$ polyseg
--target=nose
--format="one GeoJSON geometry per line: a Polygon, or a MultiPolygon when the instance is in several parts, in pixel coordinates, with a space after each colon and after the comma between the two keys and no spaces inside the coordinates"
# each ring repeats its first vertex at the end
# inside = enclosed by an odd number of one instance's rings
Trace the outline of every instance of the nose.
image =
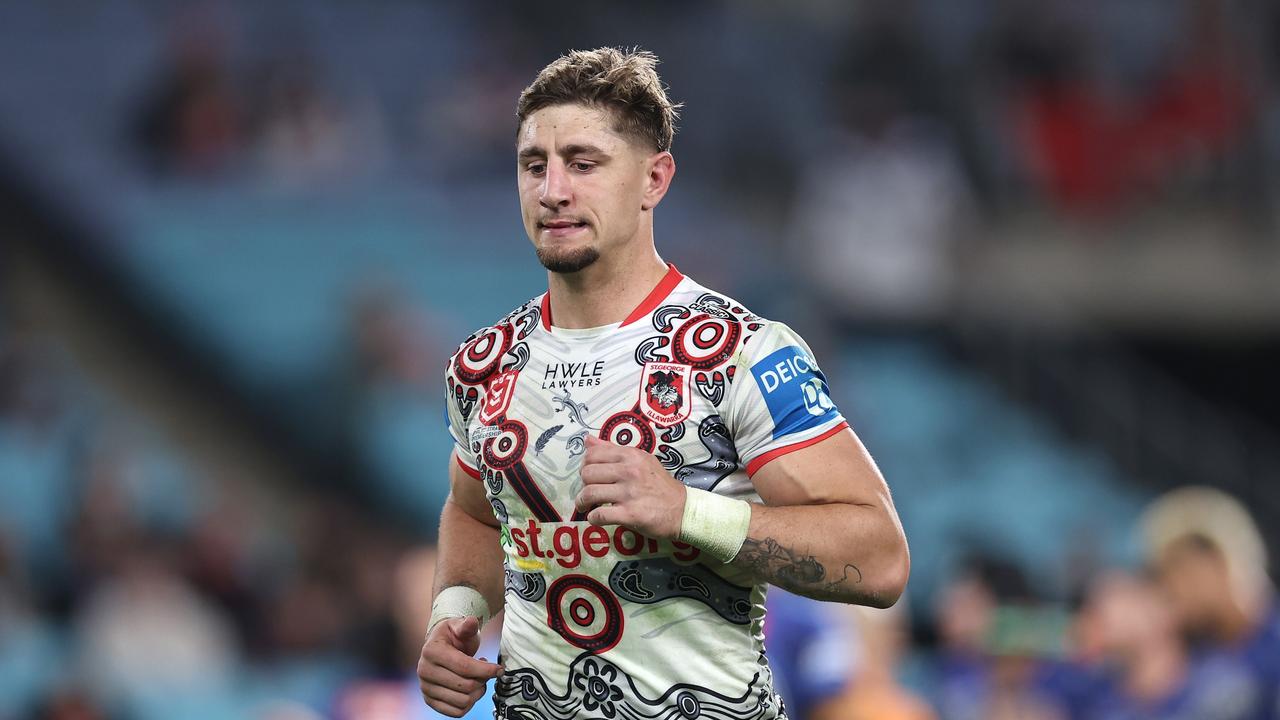
{"type": "Polygon", "coordinates": [[[571,198],[571,183],[564,165],[557,162],[548,162],[539,198],[540,203],[545,209],[554,210],[568,206],[571,198]]]}

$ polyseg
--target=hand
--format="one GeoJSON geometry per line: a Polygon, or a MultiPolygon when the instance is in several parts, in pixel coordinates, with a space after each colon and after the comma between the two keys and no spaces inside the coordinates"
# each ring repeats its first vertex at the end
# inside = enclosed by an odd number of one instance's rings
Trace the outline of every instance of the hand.
{"type": "Polygon", "coordinates": [[[487,681],[502,674],[503,667],[474,657],[479,648],[479,619],[475,617],[442,619],[429,633],[422,650],[417,669],[424,701],[434,710],[450,717],[461,717],[484,695],[487,681]]]}
{"type": "Polygon", "coordinates": [[[684,485],[672,477],[654,456],[640,449],[623,447],[588,435],[581,471],[584,487],[575,499],[576,509],[587,512],[587,520],[594,525],[621,525],[656,539],[677,539],[680,532],[686,492],[684,485]]]}

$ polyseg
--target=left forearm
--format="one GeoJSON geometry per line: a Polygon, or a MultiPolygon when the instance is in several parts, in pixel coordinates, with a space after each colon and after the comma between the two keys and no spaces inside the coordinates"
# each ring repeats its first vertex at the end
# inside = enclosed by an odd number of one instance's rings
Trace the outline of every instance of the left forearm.
{"type": "Polygon", "coordinates": [[[733,557],[732,563],[760,582],[767,582],[812,598],[881,607],[892,605],[903,591],[910,568],[905,537],[886,485],[850,432],[773,460],[753,478],[764,504],[752,504],[680,484],[648,452],[618,446],[588,436],[581,474],[584,486],[575,498],[575,506],[594,526],[623,525],[650,537],[677,540],[699,547],[713,563],[733,557]]]}
{"type": "Polygon", "coordinates": [[[892,605],[903,590],[909,570],[909,557],[905,538],[895,516],[876,506],[831,503],[822,505],[780,506],[752,505],[752,514],[747,537],[732,564],[751,571],[757,579],[811,598],[882,607],[892,605]]]}

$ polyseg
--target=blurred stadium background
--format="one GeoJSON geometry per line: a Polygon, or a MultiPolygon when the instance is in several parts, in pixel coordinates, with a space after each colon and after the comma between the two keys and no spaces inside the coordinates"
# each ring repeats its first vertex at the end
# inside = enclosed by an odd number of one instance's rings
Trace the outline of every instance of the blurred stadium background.
{"type": "Polygon", "coordinates": [[[1133,643],[1205,651],[1157,629],[1127,640],[1116,633],[1164,607],[1144,579],[1152,555],[1136,524],[1148,501],[1183,484],[1216,486],[1247,506],[1273,556],[1280,547],[1280,205],[1280,9],[1262,0],[957,0],[589,3],[224,1],[196,3],[60,0],[0,3],[0,718],[426,718],[412,673],[428,610],[435,521],[447,489],[441,368],[458,341],[546,287],[521,229],[512,173],[515,96],[543,65],[568,48],[637,44],[657,53],[674,99],[687,103],[674,149],[680,174],[657,216],[659,251],[697,279],[799,329],[816,348],[838,400],[890,480],[913,551],[913,578],[901,609],[884,615],[780,599],[773,662],[786,666],[796,717],[966,718],[1149,717],[1080,709],[1080,679],[1143,654],[1133,643]]]}

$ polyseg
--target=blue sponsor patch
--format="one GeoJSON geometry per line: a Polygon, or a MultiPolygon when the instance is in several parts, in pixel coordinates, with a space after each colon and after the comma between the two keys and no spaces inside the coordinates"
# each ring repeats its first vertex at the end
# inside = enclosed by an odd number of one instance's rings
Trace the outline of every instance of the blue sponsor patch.
{"type": "Polygon", "coordinates": [[[772,417],[774,427],[773,435],[775,439],[820,426],[841,416],[830,397],[825,377],[812,358],[803,348],[793,345],[779,349],[753,365],[751,370],[772,417]]]}

